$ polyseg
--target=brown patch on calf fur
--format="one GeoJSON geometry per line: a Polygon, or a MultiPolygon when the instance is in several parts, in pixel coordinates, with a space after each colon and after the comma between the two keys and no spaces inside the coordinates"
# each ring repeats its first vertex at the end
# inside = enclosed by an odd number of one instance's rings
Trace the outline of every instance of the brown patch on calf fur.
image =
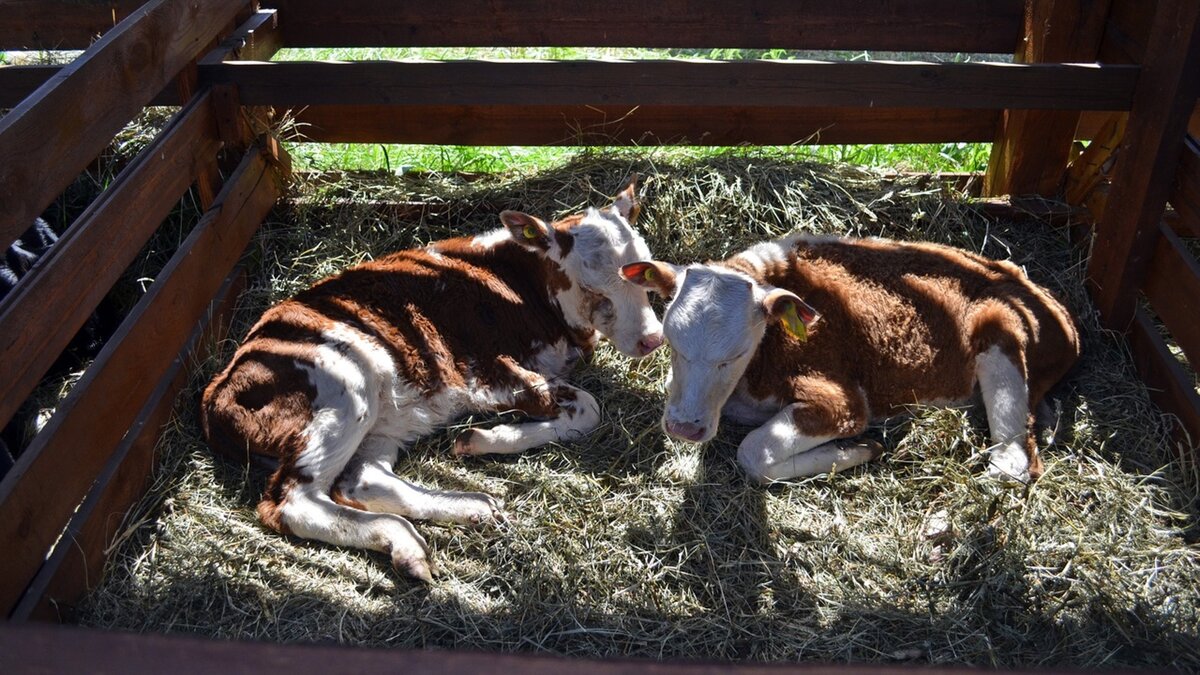
{"type": "Polygon", "coordinates": [[[872,417],[891,416],[912,403],[960,400],[970,397],[978,354],[994,345],[1011,357],[1028,379],[1031,410],[1072,365],[1080,352],[1078,334],[1068,311],[1047,292],[1029,281],[1014,265],[937,244],[910,244],[877,240],[800,242],[780,261],[758,269],[738,256],[721,263],[767,284],[793,291],[823,315],[803,343],[793,338],[777,323],[770,324],[744,376],[751,396],[789,401],[805,396],[803,383],[823,378],[852,393],[861,386],[872,417]]]}
{"type": "Polygon", "coordinates": [[[519,365],[536,354],[537,346],[566,341],[587,354],[594,346],[591,335],[567,326],[549,293],[572,285],[558,264],[510,240],[489,248],[480,247],[469,237],[436,242],[430,248],[398,252],[344,271],[267,310],[222,372],[206,387],[201,403],[201,425],[211,447],[243,462],[253,453],[280,460],[258,507],[259,518],[270,528],[287,534],[280,510],[293,486],[313,479],[298,472],[295,464],[306,446],[316,392],[301,364],[314,365],[318,346],[329,344],[326,332],[338,326],[352,329],[386,350],[400,379],[431,394],[445,387],[465,387],[468,381],[513,392],[514,405],[532,389],[537,392],[523,407],[546,416],[557,409],[540,375],[541,386],[532,388],[519,365]]]}

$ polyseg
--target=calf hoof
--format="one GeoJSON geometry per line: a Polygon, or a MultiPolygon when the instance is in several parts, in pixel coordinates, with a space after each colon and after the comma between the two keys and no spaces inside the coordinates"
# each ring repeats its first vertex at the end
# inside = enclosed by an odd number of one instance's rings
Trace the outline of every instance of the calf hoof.
{"type": "Polygon", "coordinates": [[[454,441],[453,454],[456,456],[468,456],[478,454],[474,447],[474,442],[478,433],[475,429],[468,429],[458,436],[454,441]]]}
{"type": "Polygon", "coordinates": [[[997,462],[994,458],[987,467],[986,476],[990,479],[1003,484],[1019,485],[1025,485],[1030,483],[1030,474],[1027,468],[1022,468],[1009,465],[1004,462],[997,462]]]}
{"type": "Polygon", "coordinates": [[[437,571],[431,561],[426,556],[415,556],[405,553],[393,553],[392,558],[392,565],[399,572],[418,579],[427,583],[432,583],[437,571]]]}
{"type": "Polygon", "coordinates": [[[476,493],[472,495],[476,500],[475,508],[468,514],[468,523],[475,525],[498,524],[507,522],[508,518],[504,510],[504,502],[484,493],[476,493]]]}

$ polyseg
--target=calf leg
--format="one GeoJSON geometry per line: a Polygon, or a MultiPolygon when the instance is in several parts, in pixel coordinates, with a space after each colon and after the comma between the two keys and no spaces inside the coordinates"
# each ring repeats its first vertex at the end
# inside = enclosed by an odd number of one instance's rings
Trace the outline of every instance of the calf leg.
{"type": "Polygon", "coordinates": [[[548,420],[514,424],[502,424],[486,429],[469,429],[456,439],[454,453],[460,455],[505,454],[516,453],[551,442],[578,440],[596,427],[600,420],[599,405],[591,394],[567,384],[557,383],[548,385],[557,413],[548,420]]]}
{"type": "Polygon", "coordinates": [[[787,406],[760,427],[749,433],[738,447],[738,461],[751,477],[760,482],[812,475],[856,466],[878,456],[879,446],[867,444],[849,444],[838,440],[858,435],[867,427],[867,405],[860,395],[828,381],[806,382],[796,389],[801,392],[802,400],[787,406]]]}
{"type": "Polygon", "coordinates": [[[987,473],[992,478],[1029,482],[1031,466],[1037,466],[1036,449],[1028,445],[1030,412],[1028,387],[1025,377],[1017,363],[997,346],[993,346],[976,357],[976,373],[985,405],[992,442],[987,473]]]}
{"type": "Polygon", "coordinates": [[[483,493],[434,490],[418,486],[401,479],[391,470],[395,459],[394,445],[390,439],[374,436],[366,438],[360,451],[351,461],[339,478],[333,492],[334,499],[341,503],[368,511],[394,514],[418,519],[469,524],[481,524],[504,520],[503,502],[483,493]]]}
{"type": "Polygon", "coordinates": [[[367,512],[336,503],[328,493],[310,484],[296,484],[287,494],[279,508],[280,522],[292,533],[300,537],[338,545],[378,551],[390,555],[393,567],[428,582],[432,580],[433,568],[430,562],[430,551],[425,541],[408,521],[396,515],[367,512]]]}

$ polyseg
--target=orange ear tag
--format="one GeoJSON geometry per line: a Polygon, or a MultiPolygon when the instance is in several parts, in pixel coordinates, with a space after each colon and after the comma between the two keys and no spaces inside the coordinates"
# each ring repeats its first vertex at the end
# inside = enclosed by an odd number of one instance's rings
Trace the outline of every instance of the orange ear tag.
{"type": "Polygon", "coordinates": [[[802,342],[806,342],[807,338],[807,326],[798,314],[795,302],[788,302],[787,307],[781,318],[784,326],[787,331],[802,342]]]}
{"type": "Polygon", "coordinates": [[[534,225],[530,224],[525,226],[523,232],[524,237],[528,240],[533,240],[538,238],[540,234],[538,230],[534,225]]]}

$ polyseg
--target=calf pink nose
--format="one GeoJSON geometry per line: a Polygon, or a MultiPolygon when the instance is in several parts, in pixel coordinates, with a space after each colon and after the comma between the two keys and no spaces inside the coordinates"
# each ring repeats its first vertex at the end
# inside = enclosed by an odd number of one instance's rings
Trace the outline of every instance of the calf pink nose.
{"type": "Polygon", "coordinates": [[[638,343],[639,354],[644,356],[649,354],[663,344],[664,340],[662,334],[653,334],[641,339],[638,343]]]}
{"type": "Polygon", "coordinates": [[[664,425],[668,434],[686,440],[695,442],[704,437],[706,428],[698,424],[687,422],[679,422],[667,420],[664,425]]]}

